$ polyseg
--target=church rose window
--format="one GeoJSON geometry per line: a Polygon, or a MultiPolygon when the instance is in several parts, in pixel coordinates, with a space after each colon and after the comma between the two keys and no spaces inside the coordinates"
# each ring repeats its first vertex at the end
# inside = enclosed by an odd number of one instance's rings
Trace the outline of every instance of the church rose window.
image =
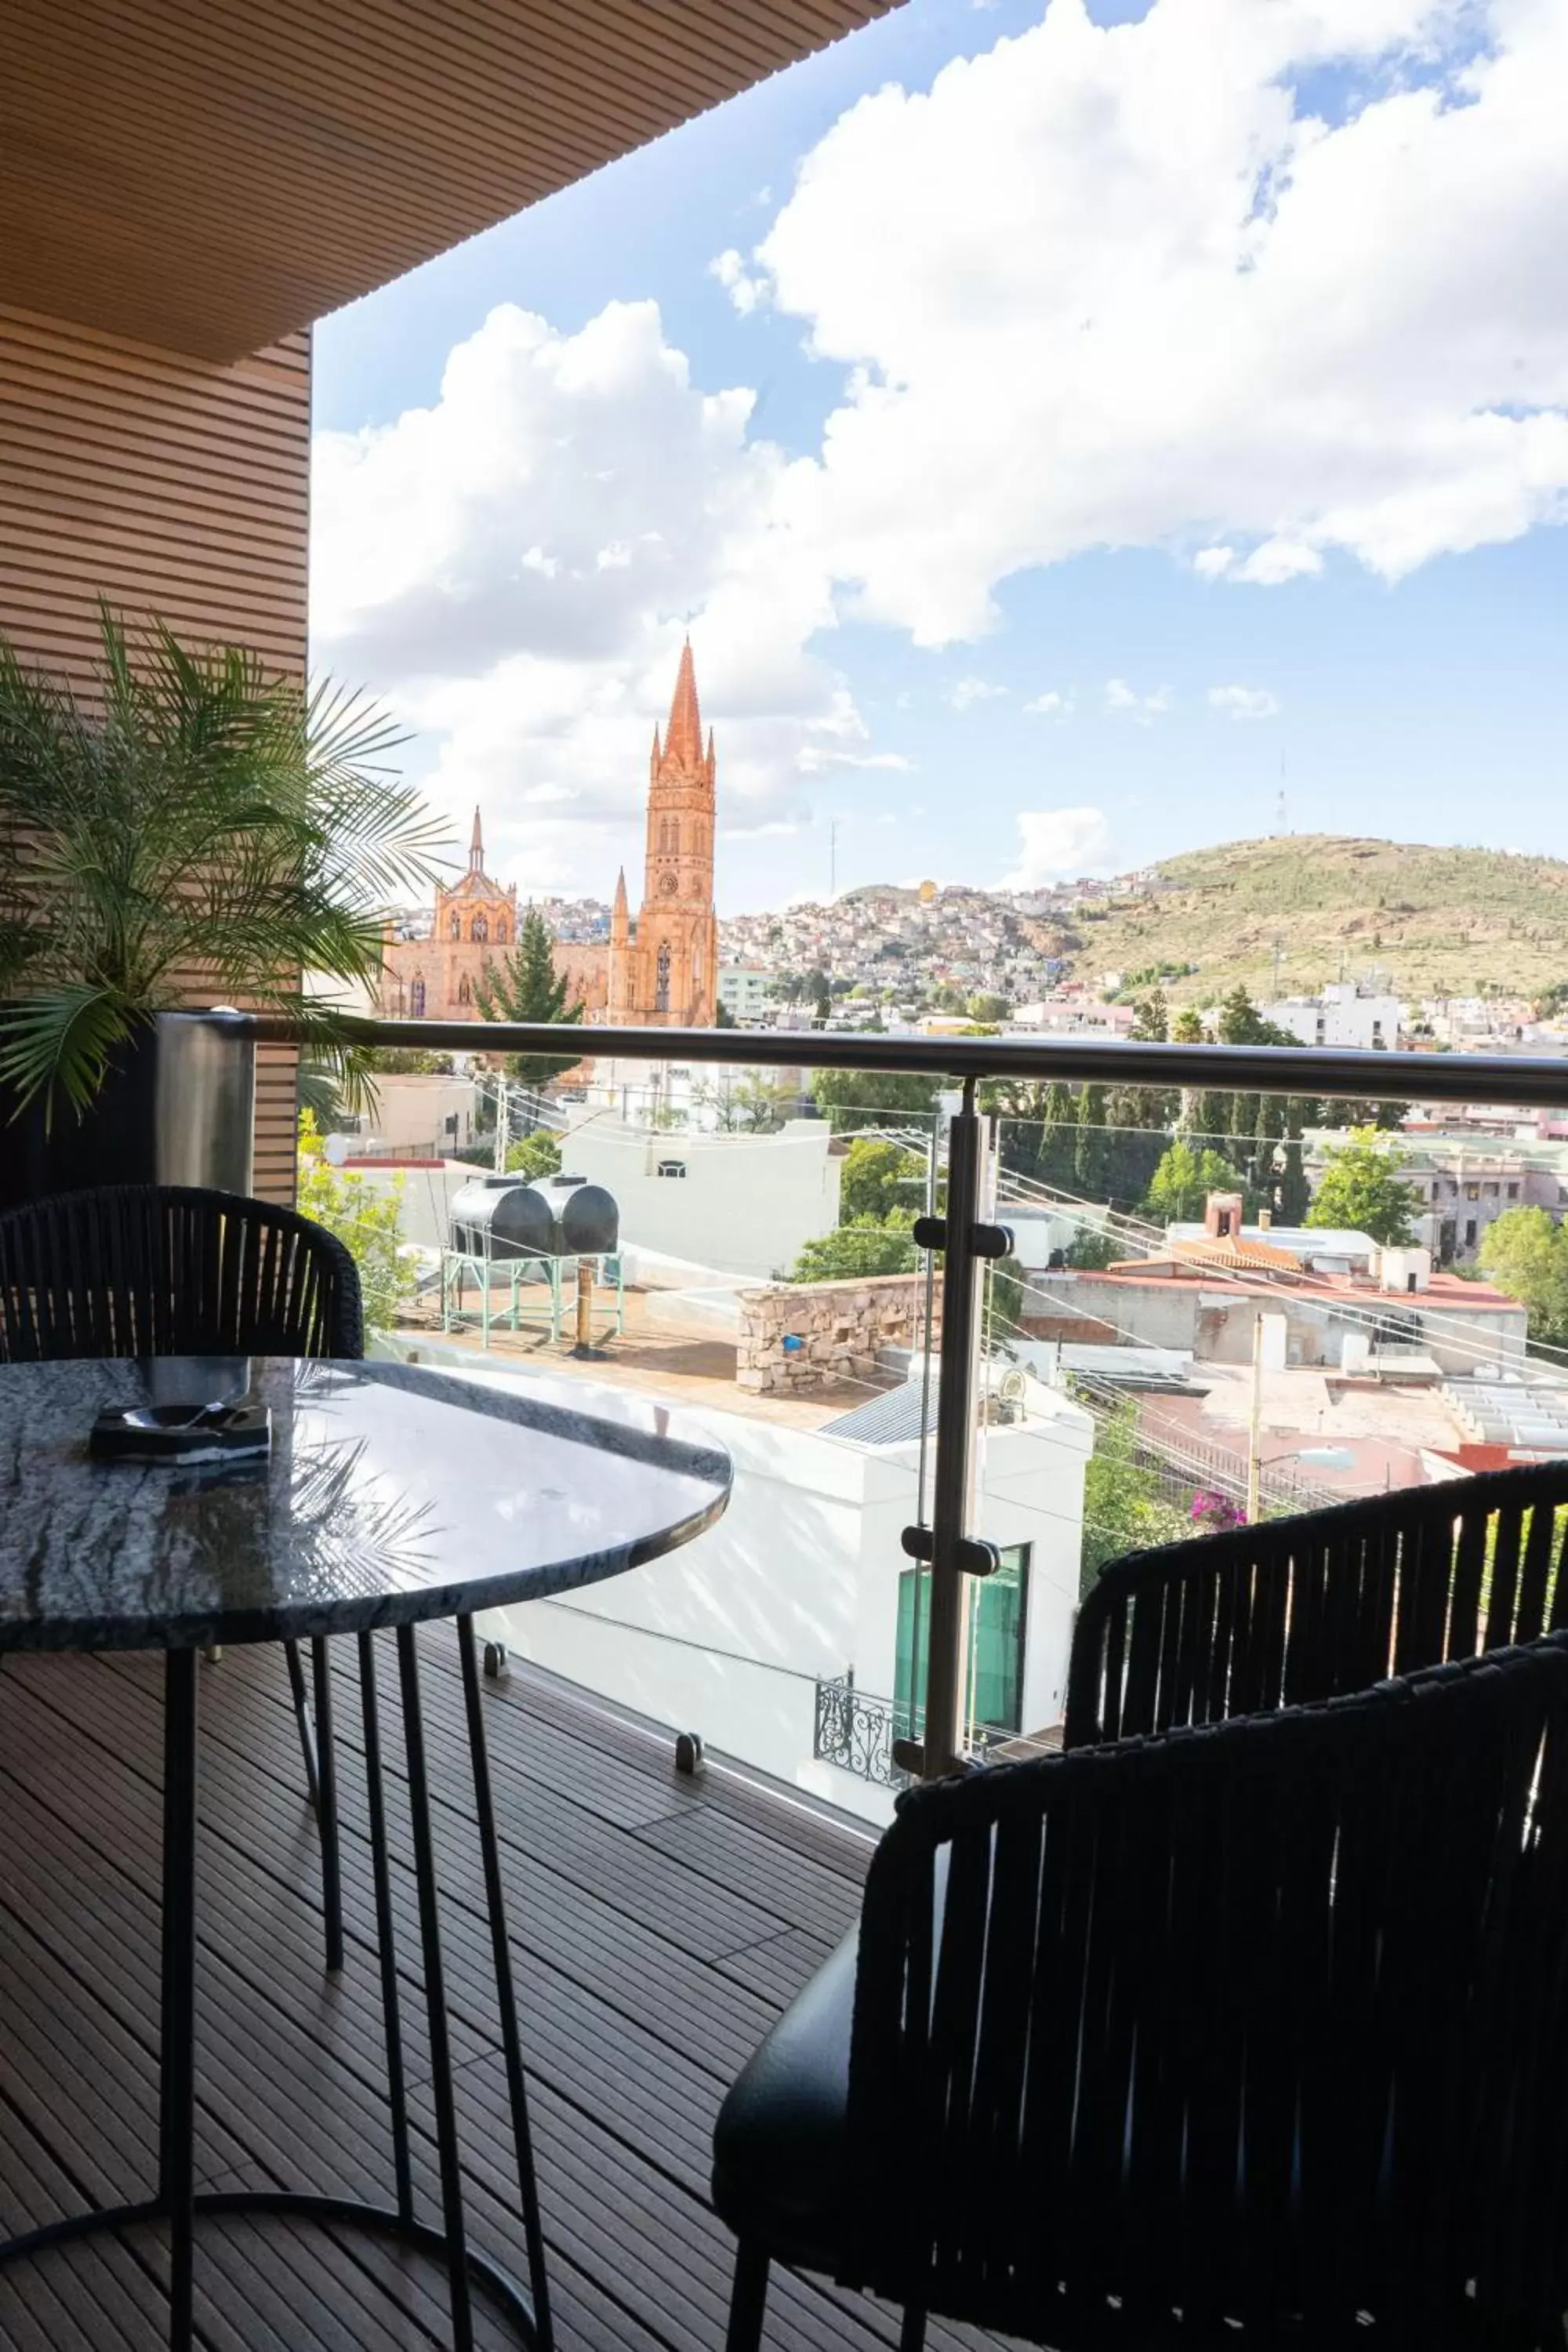
{"type": "Polygon", "coordinates": [[[678,881],[676,876],[668,872],[661,876],[658,886],[661,896],[674,896],[678,887],[678,881]]]}
{"type": "Polygon", "coordinates": [[[658,951],[655,1011],[668,1012],[669,1008],[671,958],[669,946],[665,943],[658,951]]]}
{"type": "Polygon", "coordinates": [[[470,934],[472,940],[478,943],[486,943],[489,938],[489,925],[487,917],[481,912],[475,915],[472,919],[470,934]]]}

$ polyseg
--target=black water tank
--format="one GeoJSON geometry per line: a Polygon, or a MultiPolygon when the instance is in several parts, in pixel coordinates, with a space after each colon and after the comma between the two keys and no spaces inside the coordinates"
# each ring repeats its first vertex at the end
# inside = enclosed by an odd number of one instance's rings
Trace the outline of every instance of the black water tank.
{"type": "Polygon", "coordinates": [[[451,1246],[482,1257],[488,1248],[491,1261],[558,1255],[556,1223],[552,1205],[532,1185],[510,1175],[469,1180],[454,1196],[450,1207],[451,1246]]]}
{"type": "Polygon", "coordinates": [[[561,1238],[561,1252],[566,1255],[597,1256],[614,1253],[618,1248],[618,1204],[604,1187],[564,1173],[541,1181],[539,1189],[553,1201],[561,1238]]]}
{"type": "Polygon", "coordinates": [[[491,1262],[515,1258],[600,1255],[615,1252],[618,1244],[618,1206],[610,1192],[575,1175],[565,1173],[529,1182],[506,1175],[471,1179],[454,1197],[450,1206],[451,1246],[482,1256],[488,1241],[491,1262]]]}

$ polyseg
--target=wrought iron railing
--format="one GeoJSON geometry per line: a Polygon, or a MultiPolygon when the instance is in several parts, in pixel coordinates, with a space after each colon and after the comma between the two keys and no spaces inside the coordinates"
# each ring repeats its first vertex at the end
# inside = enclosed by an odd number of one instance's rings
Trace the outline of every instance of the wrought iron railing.
{"type": "MultiPolygon", "coordinates": [[[[972,1444],[979,1353],[978,1282],[984,1261],[1005,1249],[1007,1237],[979,1213],[985,1123],[978,1114],[976,1085],[989,1078],[1203,1091],[1234,1091],[1363,1101],[1377,1097],[1568,1109],[1568,1061],[1542,1057],[1366,1052],[1311,1047],[1184,1045],[1116,1040],[1029,1037],[878,1037],[851,1033],[579,1027],[532,1024],[364,1020],[352,1026],[366,1045],[560,1055],[564,1045],[590,1058],[893,1072],[945,1079],[962,1088],[962,1108],[948,1123],[946,1215],[920,1220],[914,1236],[922,1247],[942,1253],[942,1349],[931,1519],[904,1531],[904,1550],[931,1568],[923,1733],[921,1740],[894,1739],[887,1769],[933,1777],[955,1769],[966,1754],[963,1727],[963,1576],[987,1574],[996,1555],[969,1533],[972,1444]]],[[[851,1754],[874,1757],[871,1702],[846,1696],[826,1730],[851,1754]]],[[[262,1041],[292,1042],[286,1021],[260,1015],[253,1026],[262,1041]]]]}
{"type": "Polygon", "coordinates": [[[816,1686],[814,1758],[832,1764],[874,1785],[898,1790],[908,1784],[910,1776],[894,1762],[894,1712],[891,1704],[857,1691],[851,1673],[840,1677],[818,1680],[816,1686]]]}

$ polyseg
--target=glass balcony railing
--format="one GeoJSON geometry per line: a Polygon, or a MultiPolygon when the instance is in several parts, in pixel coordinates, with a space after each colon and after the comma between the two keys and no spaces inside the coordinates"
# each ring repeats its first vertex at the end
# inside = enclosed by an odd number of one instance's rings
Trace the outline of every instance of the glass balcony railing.
{"type": "MultiPolygon", "coordinates": [[[[984,1038],[932,1040],[587,1029],[567,1081],[533,1094],[479,1071],[458,1111],[468,1160],[360,1171],[372,1185],[398,1188],[418,1278],[377,1344],[487,1381],[546,1382],[611,1412],[617,1390],[656,1394],[701,1422],[735,1460],[734,1498],[724,1524],[681,1559],[528,1610],[498,1632],[532,1661],[767,1775],[881,1821],[907,1778],[1058,1738],[1080,1596],[1121,1554],[1568,1452],[1568,1363],[1524,1245],[1568,1203],[1568,1153],[1547,1115],[1568,1103],[1568,1064],[1513,1059],[984,1038]],[[455,1198],[473,1174],[493,1167],[584,1177],[618,1204],[616,1245],[554,1261],[495,1258],[455,1241],[455,1198]]],[[[367,1037],[463,1055],[560,1047],[561,1031],[382,1023],[367,1037]]]]}

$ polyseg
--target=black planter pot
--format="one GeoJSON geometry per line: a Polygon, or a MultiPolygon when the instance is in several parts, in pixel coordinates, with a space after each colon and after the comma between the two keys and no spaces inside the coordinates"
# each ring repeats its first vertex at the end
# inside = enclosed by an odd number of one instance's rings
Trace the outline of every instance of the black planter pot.
{"type": "Polygon", "coordinates": [[[0,1084],[0,1211],[55,1192],[113,1184],[183,1184],[247,1193],[252,1189],[255,1043],[240,1016],[221,1012],[163,1013],[115,1056],[104,1086],[82,1115],[58,1099],[49,1120],[37,1101],[17,1114],[15,1093],[0,1084]]]}

